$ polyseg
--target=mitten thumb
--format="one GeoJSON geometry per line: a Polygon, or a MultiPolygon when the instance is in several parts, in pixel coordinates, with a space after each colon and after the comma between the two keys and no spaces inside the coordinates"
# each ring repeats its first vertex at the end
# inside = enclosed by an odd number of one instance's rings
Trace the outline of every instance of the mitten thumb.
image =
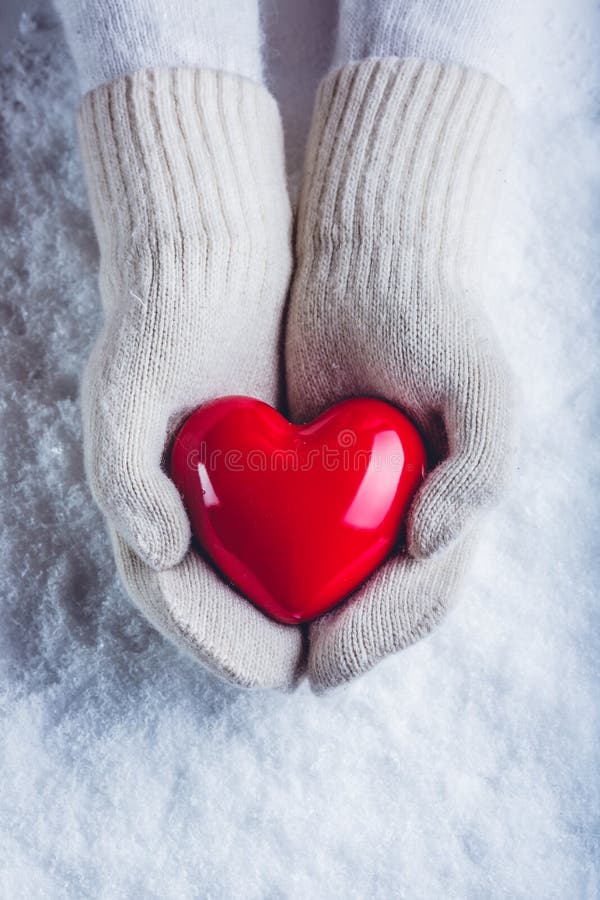
{"type": "Polygon", "coordinates": [[[513,388],[509,373],[499,359],[480,361],[476,371],[463,374],[461,393],[448,401],[444,416],[450,452],[448,457],[434,468],[416,495],[409,512],[407,532],[408,552],[415,558],[427,558],[453,541],[483,509],[494,504],[503,491],[512,467],[514,448],[513,388]]]}

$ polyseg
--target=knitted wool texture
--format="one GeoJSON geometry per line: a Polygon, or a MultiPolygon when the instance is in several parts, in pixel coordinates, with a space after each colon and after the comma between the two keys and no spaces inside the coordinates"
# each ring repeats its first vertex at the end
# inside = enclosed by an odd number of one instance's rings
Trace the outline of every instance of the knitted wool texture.
{"type": "Polygon", "coordinates": [[[274,623],[228,587],[189,546],[189,523],[178,492],[161,467],[162,456],[176,427],[191,410],[210,398],[233,393],[249,394],[276,403],[281,316],[290,274],[290,211],[285,185],[282,132],[276,104],[265,89],[239,77],[211,71],[158,69],[138,72],[98,88],[85,96],[79,116],[80,136],[100,254],[100,284],[106,322],[88,364],[82,389],[86,470],[94,495],[108,521],[121,576],[129,592],[156,627],[217,672],[241,685],[286,688],[294,684],[301,668],[302,638],[300,629],[274,623]]]}
{"type": "Polygon", "coordinates": [[[60,14],[70,49],[77,67],[82,94],[120,77],[143,69],[177,67],[208,68],[237,74],[258,82],[262,81],[261,34],[258,0],[101,0],[54,0],[54,4],[60,14]]]}
{"type": "Polygon", "coordinates": [[[297,264],[287,325],[286,358],[288,397],[295,420],[305,420],[344,396],[376,395],[405,410],[428,440],[437,463],[412,504],[408,525],[409,556],[386,563],[350,601],[311,625],[309,638],[309,675],[317,691],[347,680],[426,633],[450,606],[470,552],[470,527],[478,511],[498,497],[509,469],[512,445],[511,386],[502,357],[480,307],[481,265],[510,124],[510,104],[505,90],[485,74],[416,60],[369,59],[326,77],[318,92],[307,152],[297,225],[297,264]]]}
{"type": "Polygon", "coordinates": [[[368,57],[420,58],[441,63],[454,63],[490,74],[505,84],[509,74],[515,35],[515,26],[522,18],[518,0],[399,0],[339,0],[339,23],[334,58],[334,68],[339,68],[351,61],[359,61],[368,57]]]}

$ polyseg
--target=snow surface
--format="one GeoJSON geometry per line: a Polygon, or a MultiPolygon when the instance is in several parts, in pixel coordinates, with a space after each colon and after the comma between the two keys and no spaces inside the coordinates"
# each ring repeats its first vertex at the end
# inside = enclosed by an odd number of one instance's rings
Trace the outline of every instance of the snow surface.
{"type": "MultiPolygon", "coordinates": [[[[511,78],[520,119],[492,261],[489,305],[523,388],[523,444],[517,476],[509,499],[489,520],[461,605],[432,636],[341,691],[317,699],[305,685],[291,696],[241,692],[222,683],[183,657],[151,629],[126,599],[115,578],[108,541],[83,479],[77,392],[79,373],[99,323],[96,280],[97,256],[76,145],[74,71],[53,14],[43,5],[22,16],[18,36],[2,61],[0,155],[2,411],[0,838],[0,896],[13,900],[43,898],[386,898],[596,898],[600,892],[599,722],[598,501],[600,494],[598,371],[599,130],[598,117],[600,28],[595,0],[552,3],[529,2],[511,78]]],[[[272,55],[273,86],[284,100],[292,169],[297,168],[312,90],[330,47],[331,3],[270,2],[268,24],[281,49],[272,55]],[[305,20],[312,16],[320,28],[311,34],[305,20]]]]}

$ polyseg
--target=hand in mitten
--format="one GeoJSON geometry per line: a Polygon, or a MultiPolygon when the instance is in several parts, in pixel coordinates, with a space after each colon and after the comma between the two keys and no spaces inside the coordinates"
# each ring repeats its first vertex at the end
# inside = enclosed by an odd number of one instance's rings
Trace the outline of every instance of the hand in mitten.
{"type": "Polygon", "coordinates": [[[340,398],[365,395],[380,396],[405,411],[419,428],[430,449],[433,466],[410,508],[407,530],[407,553],[391,559],[345,604],[313,623],[309,632],[309,676],[317,691],[344,682],[427,633],[451,605],[471,549],[473,523],[480,511],[496,499],[506,479],[512,440],[510,378],[480,306],[480,264],[510,120],[510,107],[505,90],[487,76],[454,66],[392,58],[351,64],[325,79],[318,92],[305,165],[297,231],[297,263],[288,318],[285,351],[288,397],[293,418],[305,421],[340,398]]]}
{"type": "Polygon", "coordinates": [[[285,187],[281,127],[275,102],[263,87],[236,76],[203,69],[143,70],[88,92],[80,112],[80,134],[101,258],[100,280],[106,322],[88,364],[82,392],[86,468],[95,498],[107,518],[120,573],[128,591],[154,624],[216,672],[244,686],[289,687],[295,683],[301,669],[302,637],[300,629],[274,623],[226,585],[190,546],[190,527],[180,496],[163,469],[166,448],[176,427],[191,410],[207,400],[225,394],[250,394],[273,404],[277,396],[279,330],[290,270],[290,211],[285,187]]]}

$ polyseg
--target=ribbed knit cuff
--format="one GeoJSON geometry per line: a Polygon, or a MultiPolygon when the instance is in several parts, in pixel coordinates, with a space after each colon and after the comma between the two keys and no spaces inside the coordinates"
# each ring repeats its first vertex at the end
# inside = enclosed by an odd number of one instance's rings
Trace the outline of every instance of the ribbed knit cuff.
{"type": "Polygon", "coordinates": [[[455,66],[444,66],[423,60],[371,59],[347,66],[324,79],[318,91],[307,153],[299,219],[299,243],[339,244],[371,241],[379,246],[386,245],[402,255],[403,264],[434,265],[442,278],[446,269],[454,271],[458,265],[474,266],[486,235],[510,132],[511,106],[506,90],[488,76],[455,66]]]}
{"type": "Polygon", "coordinates": [[[96,88],[85,96],[80,109],[79,130],[93,214],[101,250],[111,254],[114,263],[133,246],[197,244],[216,242],[238,243],[240,248],[268,242],[275,231],[290,218],[285,183],[282,130],[276,103],[265,88],[243,78],[210,70],[178,69],[143,70],[96,88]]]}

